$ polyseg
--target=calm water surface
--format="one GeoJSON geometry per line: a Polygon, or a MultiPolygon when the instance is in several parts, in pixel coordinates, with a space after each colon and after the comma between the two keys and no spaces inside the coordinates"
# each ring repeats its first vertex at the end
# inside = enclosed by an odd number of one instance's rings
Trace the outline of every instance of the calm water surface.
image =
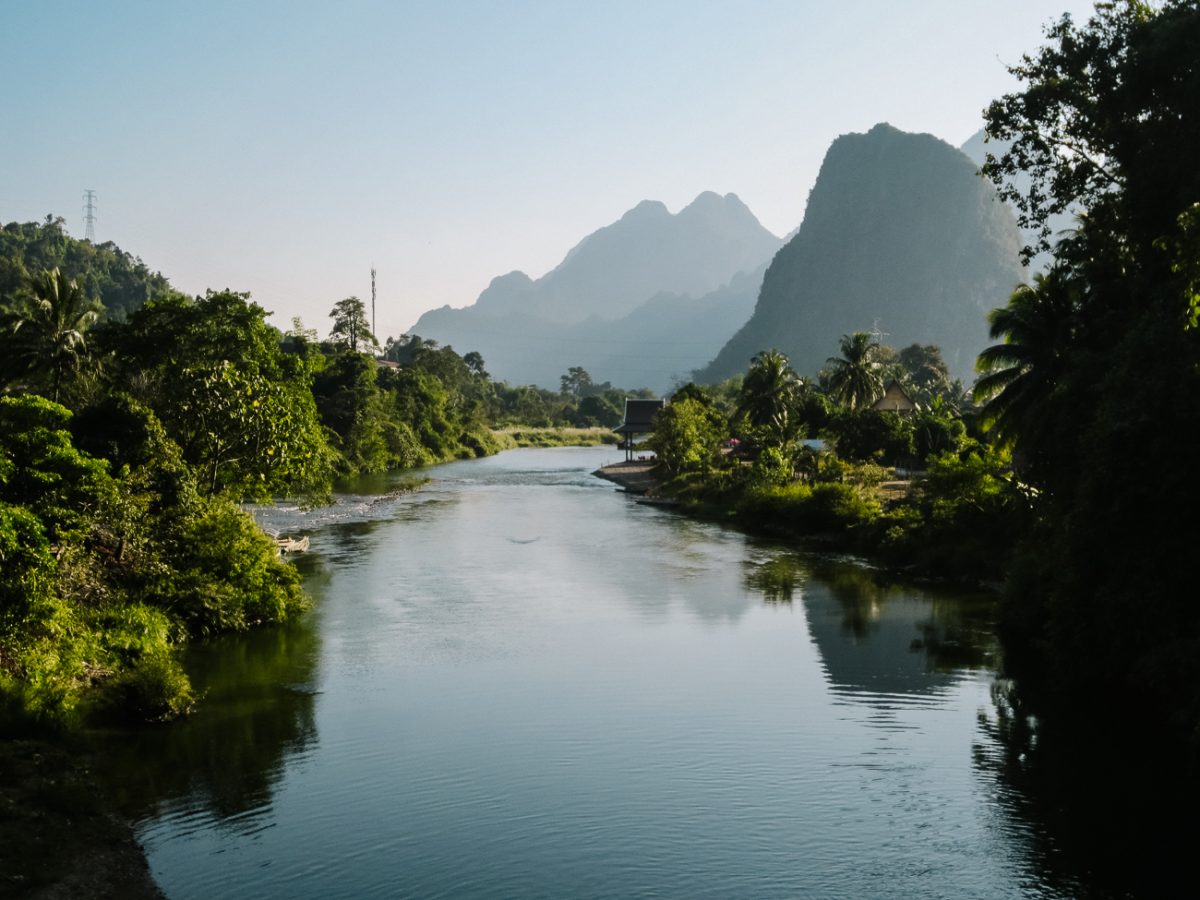
{"type": "Polygon", "coordinates": [[[313,551],[301,562],[316,609],[296,626],[213,643],[190,662],[207,702],[190,721],[131,738],[118,779],[159,883],[170,898],[493,897],[1068,897],[1076,892],[1069,879],[1045,877],[1048,843],[1020,813],[1020,799],[993,773],[1002,752],[991,735],[994,681],[987,603],[897,586],[863,566],[808,557],[631,501],[588,473],[619,454],[609,448],[518,451],[438,468],[420,492],[340,497],[333,509],[265,511],[268,526],[311,536],[313,551]]]}

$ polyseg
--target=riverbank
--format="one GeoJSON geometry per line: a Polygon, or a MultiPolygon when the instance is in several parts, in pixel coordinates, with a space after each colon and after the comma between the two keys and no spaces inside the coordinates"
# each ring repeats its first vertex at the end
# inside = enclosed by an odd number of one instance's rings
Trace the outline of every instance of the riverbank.
{"type": "Polygon", "coordinates": [[[669,506],[687,515],[734,527],[746,533],[787,541],[796,547],[861,556],[902,576],[930,582],[946,582],[993,591],[1004,580],[1026,508],[1007,482],[973,462],[949,457],[935,462],[920,482],[885,480],[879,474],[864,480],[773,483],[756,479],[749,467],[691,472],[667,479],[655,463],[639,460],[608,465],[592,473],[658,505],[669,506]]]}
{"type": "Polygon", "coordinates": [[[145,856],[129,825],[112,812],[113,804],[96,783],[87,755],[73,752],[71,748],[35,740],[0,740],[0,895],[33,900],[78,900],[83,897],[110,900],[164,900],[164,895],[154,883],[145,856]]]}
{"type": "Polygon", "coordinates": [[[645,495],[661,485],[661,480],[655,473],[658,464],[644,461],[628,461],[605,466],[593,472],[595,476],[617,484],[629,493],[645,495]]]}

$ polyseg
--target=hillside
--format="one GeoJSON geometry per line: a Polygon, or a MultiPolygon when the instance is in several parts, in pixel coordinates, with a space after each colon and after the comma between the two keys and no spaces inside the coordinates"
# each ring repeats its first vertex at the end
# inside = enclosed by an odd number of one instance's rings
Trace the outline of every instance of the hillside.
{"type": "Polygon", "coordinates": [[[144,263],[110,242],[98,244],[72,238],[64,231],[61,220],[48,216],[44,222],[0,224],[0,302],[15,295],[25,284],[27,277],[41,271],[59,268],[66,277],[79,282],[87,296],[99,299],[109,318],[120,319],[141,306],[148,300],[169,293],[172,287],[160,273],[150,271],[144,263]]]}
{"type": "Polygon", "coordinates": [[[888,344],[933,343],[939,345],[954,375],[969,379],[975,356],[987,343],[986,312],[1003,303],[1025,274],[1018,257],[1020,235],[1010,210],[996,200],[994,190],[977,175],[977,166],[962,152],[930,135],[906,133],[882,123],[865,134],[847,134],[834,141],[826,154],[800,229],[769,265],[753,316],[696,377],[710,383],[745,370],[752,355],[771,347],[785,352],[798,372],[814,375],[836,351],[841,334],[879,330],[888,344]]]}

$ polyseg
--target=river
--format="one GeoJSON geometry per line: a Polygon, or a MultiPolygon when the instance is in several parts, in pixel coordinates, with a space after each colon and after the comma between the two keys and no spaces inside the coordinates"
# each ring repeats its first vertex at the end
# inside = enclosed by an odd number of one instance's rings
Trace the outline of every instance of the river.
{"type": "Polygon", "coordinates": [[[219,640],[198,649],[187,662],[205,701],[197,714],[177,725],[122,736],[116,782],[159,883],[170,898],[564,897],[1054,898],[1076,896],[1080,886],[1053,863],[1054,845],[1004,777],[989,601],[906,586],[855,562],[809,556],[635,502],[589,472],[620,455],[613,448],[521,450],[436,468],[421,491],[390,493],[387,479],[315,511],[281,508],[261,511],[270,527],[310,535],[312,550],[300,562],[315,609],[296,625],[219,640]]]}

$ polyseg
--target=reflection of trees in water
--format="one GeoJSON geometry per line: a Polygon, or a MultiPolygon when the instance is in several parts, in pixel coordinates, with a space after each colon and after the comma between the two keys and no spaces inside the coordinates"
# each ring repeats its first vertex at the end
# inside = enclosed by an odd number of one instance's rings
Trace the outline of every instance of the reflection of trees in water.
{"type": "Polygon", "coordinates": [[[798,587],[802,585],[808,576],[807,567],[797,558],[790,555],[783,554],[771,558],[764,563],[755,565],[747,562],[747,570],[744,574],[744,582],[747,589],[761,594],[764,601],[771,604],[791,604],[798,587]]]}
{"type": "MultiPolygon", "coordinates": [[[[1135,721],[1136,713],[1123,715],[1109,705],[1105,714],[1049,713],[1043,703],[1035,716],[1017,683],[1001,678],[993,689],[994,709],[980,714],[980,739],[974,750],[976,768],[994,787],[993,792],[1008,818],[1030,837],[1029,859],[1040,881],[1066,896],[1096,898],[1186,897],[1194,894],[1192,861],[1200,834],[1195,811],[1200,789],[1185,776],[1183,760],[1167,758],[1153,734],[1135,721]]],[[[1001,823],[1008,835],[1014,831],[1007,821],[1001,823]]]]}
{"type": "Polygon", "coordinates": [[[995,598],[984,596],[953,597],[930,595],[929,619],[918,624],[921,636],[914,640],[913,648],[924,652],[933,670],[947,672],[997,666],[998,644],[995,633],[994,612],[995,598]]]}
{"type": "Polygon", "coordinates": [[[840,606],[842,632],[855,641],[865,640],[878,631],[878,625],[888,612],[902,602],[911,606],[915,601],[922,609],[922,614],[912,616],[909,651],[924,654],[930,671],[949,673],[995,665],[997,644],[994,626],[994,596],[926,587],[918,589],[889,573],[842,561],[823,560],[813,565],[813,576],[828,586],[830,593],[840,606]]]}
{"type": "Polygon", "coordinates": [[[133,732],[98,736],[107,776],[126,816],[140,820],[158,813],[164,803],[191,795],[218,817],[227,817],[268,805],[287,758],[316,740],[313,684],[318,656],[318,638],[313,622],[303,621],[291,625],[218,639],[199,648],[187,659],[189,674],[204,697],[198,711],[186,720],[133,732]]]}
{"type": "Polygon", "coordinates": [[[851,561],[824,559],[781,550],[746,561],[742,579],[746,589],[770,604],[800,603],[831,685],[865,695],[880,693],[926,694],[949,686],[960,671],[984,667],[994,660],[995,642],[992,621],[993,598],[916,588],[891,575],[851,561]]]}

